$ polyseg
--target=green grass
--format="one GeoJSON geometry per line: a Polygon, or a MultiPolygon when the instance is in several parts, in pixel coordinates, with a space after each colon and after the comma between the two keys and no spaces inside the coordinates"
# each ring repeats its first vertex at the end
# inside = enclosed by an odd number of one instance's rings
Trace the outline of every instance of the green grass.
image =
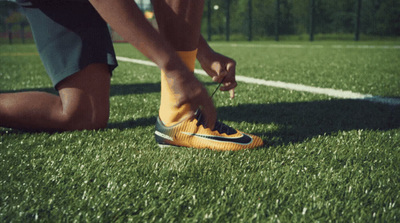
{"type": "MultiPolygon", "coordinates": [[[[338,99],[327,96],[240,83],[235,100],[229,100],[226,93],[219,93],[214,96],[220,119],[231,126],[262,137],[266,143],[265,147],[250,151],[220,152],[187,148],[158,148],[153,137],[154,125],[159,103],[159,73],[157,68],[122,62],[113,75],[111,91],[111,112],[109,125],[105,130],[56,133],[32,133],[0,128],[0,222],[48,221],[157,222],[205,221],[218,222],[315,222],[397,222],[400,218],[400,107],[363,101],[338,99]]],[[[334,48],[333,45],[399,45],[391,42],[326,42],[306,43],[244,42],[235,47],[228,43],[214,43],[214,49],[237,59],[237,75],[346,90],[368,94],[400,98],[400,49],[382,49],[334,48]],[[287,45],[301,45],[301,48],[285,47],[287,45]],[[321,44],[322,48],[312,47],[321,44]]],[[[54,92],[33,45],[0,45],[0,92],[15,92],[21,90],[39,90],[54,92]]],[[[126,44],[116,44],[117,55],[144,59],[139,53],[126,44]]],[[[217,87],[208,78],[199,76],[211,93],[217,87]]]]}

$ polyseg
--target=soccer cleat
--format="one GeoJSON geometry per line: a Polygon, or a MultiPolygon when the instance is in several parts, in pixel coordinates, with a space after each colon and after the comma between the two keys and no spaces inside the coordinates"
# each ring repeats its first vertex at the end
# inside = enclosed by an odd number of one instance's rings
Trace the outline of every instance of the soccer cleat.
{"type": "Polygon", "coordinates": [[[217,121],[214,130],[204,127],[201,113],[197,112],[196,116],[193,120],[187,119],[173,126],[169,127],[165,126],[159,118],[157,118],[155,133],[155,138],[160,147],[177,146],[197,148],[199,149],[206,148],[215,150],[230,151],[255,148],[263,145],[263,142],[261,138],[253,135],[243,133],[217,121]]]}

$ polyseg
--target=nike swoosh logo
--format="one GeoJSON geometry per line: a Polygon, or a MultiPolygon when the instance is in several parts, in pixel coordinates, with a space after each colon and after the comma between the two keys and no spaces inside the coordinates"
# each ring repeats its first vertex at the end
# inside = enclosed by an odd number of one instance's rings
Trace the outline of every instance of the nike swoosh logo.
{"type": "Polygon", "coordinates": [[[169,136],[158,131],[155,131],[155,135],[156,135],[162,138],[166,139],[170,141],[174,141],[172,137],[169,136]]]}
{"type": "Polygon", "coordinates": [[[242,145],[247,145],[251,144],[253,140],[252,137],[249,136],[245,134],[241,134],[243,135],[239,137],[227,137],[210,135],[198,134],[185,132],[181,132],[181,133],[192,136],[198,137],[209,140],[221,142],[227,142],[234,143],[242,145]]]}

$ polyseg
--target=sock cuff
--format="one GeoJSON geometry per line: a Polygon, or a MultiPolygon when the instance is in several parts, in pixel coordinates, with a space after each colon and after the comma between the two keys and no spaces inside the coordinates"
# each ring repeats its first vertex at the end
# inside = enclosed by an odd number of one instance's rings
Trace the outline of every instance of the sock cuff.
{"type": "Polygon", "coordinates": [[[178,55],[188,68],[189,70],[193,72],[195,68],[195,64],[197,55],[197,49],[190,51],[177,51],[177,53],[178,55]]]}

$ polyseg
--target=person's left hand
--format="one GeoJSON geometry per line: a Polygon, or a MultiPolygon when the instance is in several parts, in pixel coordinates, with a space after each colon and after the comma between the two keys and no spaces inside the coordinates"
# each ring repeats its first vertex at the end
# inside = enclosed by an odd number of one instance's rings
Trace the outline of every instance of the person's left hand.
{"type": "Polygon", "coordinates": [[[219,89],[222,91],[230,91],[230,98],[234,98],[234,89],[237,85],[235,78],[236,66],[236,62],[232,59],[216,52],[212,51],[207,53],[207,55],[200,58],[198,58],[202,68],[212,79],[215,82],[221,83],[223,80],[223,86],[219,89]]]}

